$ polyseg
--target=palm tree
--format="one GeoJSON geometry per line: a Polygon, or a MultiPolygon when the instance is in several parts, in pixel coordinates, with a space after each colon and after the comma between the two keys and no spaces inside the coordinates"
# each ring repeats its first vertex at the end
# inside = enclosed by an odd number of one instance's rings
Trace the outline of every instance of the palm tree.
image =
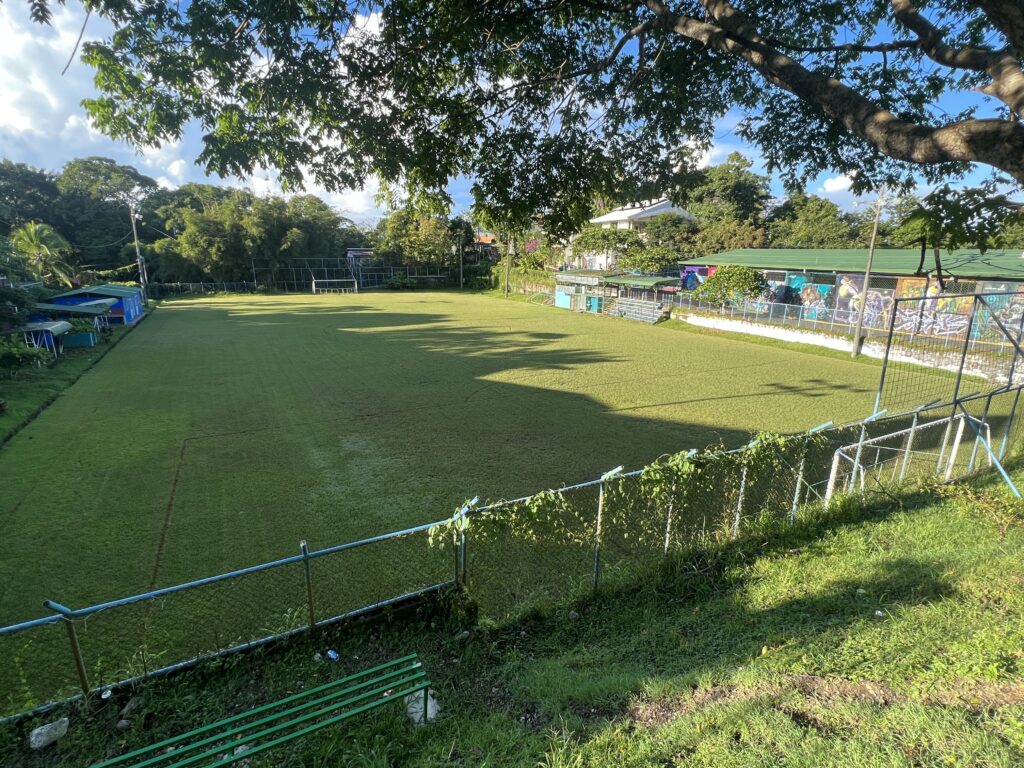
{"type": "Polygon", "coordinates": [[[35,275],[44,281],[55,281],[67,286],[72,286],[71,274],[73,269],[62,258],[71,250],[69,243],[49,225],[35,222],[28,222],[12,234],[10,239],[15,251],[25,259],[28,269],[35,275]]]}

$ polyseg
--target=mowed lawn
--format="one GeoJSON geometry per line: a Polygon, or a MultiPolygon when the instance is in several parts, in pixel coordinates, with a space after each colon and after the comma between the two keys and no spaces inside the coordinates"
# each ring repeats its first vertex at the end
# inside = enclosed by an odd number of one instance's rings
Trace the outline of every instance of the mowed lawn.
{"type": "Polygon", "coordinates": [[[589,478],[621,463],[634,468],[662,454],[715,442],[738,445],[756,430],[797,431],[828,420],[847,421],[869,414],[880,372],[877,366],[734,339],[569,312],[481,295],[433,293],[208,298],[167,302],[0,452],[0,624],[42,615],[41,600],[49,597],[74,607],[292,554],[302,538],[315,548],[444,517],[469,496],[495,500],[589,478]]]}

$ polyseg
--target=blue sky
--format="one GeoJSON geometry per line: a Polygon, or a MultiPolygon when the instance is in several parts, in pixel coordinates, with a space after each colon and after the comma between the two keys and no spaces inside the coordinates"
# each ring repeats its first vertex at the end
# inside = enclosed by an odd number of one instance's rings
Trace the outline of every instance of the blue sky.
{"type": "MultiPolygon", "coordinates": [[[[208,176],[193,161],[202,148],[198,126],[187,131],[179,143],[138,152],[123,142],[114,142],[91,127],[79,102],[95,94],[91,69],[75,60],[64,75],[60,75],[72,51],[84,17],[84,8],[74,0],[66,7],[56,5],[52,27],[40,26],[30,22],[26,2],[0,2],[0,105],[0,157],[55,171],[75,157],[102,155],[132,165],[170,188],[193,180],[246,188],[260,194],[280,191],[274,171],[262,171],[244,179],[223,179],[208,176]]],[[[315,186],[308,189],[357,222],[369,225],[383,213],[375,198],[378,189],[371,183],[367,187],[333,194],[315,186]]],[[[733,131],[741,116],[731,113],[717,125],[714,145],[702,160],[705,165],[722,162],[732,151],[740,151],[754,162],[756,171],[765,172],[759,150],[742,142],[733,131]]],[[[823,174],[808,186],[810,192],[832,199],[845,209],[854,206],[854,199],[849,190],[850,180],[838,174],[823,174]]],[[[455,212],[465,212],[471,204],[469,179],[455,179],[450,187],[455,212]]],[[[100,39],[112,30],[104,19],[92,18],[84,39],[100,39]]],[[[957,94],[947,108],[957,106],[970,97],[957,94]]],[[[772,180],[774,193],[782,195],[782,185],[776,177],[772,180]]]]}

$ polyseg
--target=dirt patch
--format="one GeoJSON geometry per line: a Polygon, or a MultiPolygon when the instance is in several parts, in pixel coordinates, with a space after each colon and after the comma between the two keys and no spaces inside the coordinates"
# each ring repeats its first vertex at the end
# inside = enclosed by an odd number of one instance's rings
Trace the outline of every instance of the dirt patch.
{"type": "Polygon", "coordinates": [[[873,705],[885,706],[900,702],[904,699],[883,683],[871,681],[854,682],[841,678],[829,678],[807,675],[801,675],[790,678],[787,683],[780,684],[776,689],[780,692],[789,687],[795,688],[805,695],[823,702],[842,701],[851,701],[873,705]]]}
{"type": "MultiPolygon", "coordinates": [[[[990,711],[1005,707],[1024,706],[1024,683],[965,683],[950,690],[931,693],[915,698],[897,693],[884,683],[875,681],[857,681],[808,675],[796,675],[777,682],[748,687],[729,684],[693,689],[687,694],[676,697],[635,701],[628,709],[628,716],[636,727],[656,727],[693,713],[707,706],[761,698],[778,698],[795,690],[805,697],[822,704],[837,702],[852,702],[876,706],[886,706],[915,700],[928,706],[960,708],[972,711],[990,711]]],[[[826,727],[804,707],[799,709],[779,705],[779,709],[803,727],[821,730],[826,727]]]]}

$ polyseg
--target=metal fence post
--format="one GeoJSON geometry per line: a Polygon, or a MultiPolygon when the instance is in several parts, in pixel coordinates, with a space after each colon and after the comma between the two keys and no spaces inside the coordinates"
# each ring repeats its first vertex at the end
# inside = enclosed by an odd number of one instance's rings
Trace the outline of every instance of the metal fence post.
{"type": "Polygon", "coordinates": [[[955,464],[965,425],[965,419],[971,417],[968,415],[961,416],[950,452],[944,475],[944,480],[948,481],[951,479],[955,464]]]}
{"type": "Polygon", "coordinates": [[[743,503],[745,494],[748,472],[748,467],[745,462],[742,469],[740,487],[736,506],[732,536],[733,541],[738,538],[743,503]]]}
{"type": "Polygon", "coordinates": [[[45,600],[43,606],[61,615],[67,632],[78,679],[83,695],[88,697],[90,690],[87,674],[76,630],[73,621],[73,612],[68,608],[54,601],[45,600]]]}
{"type": "Polygon", "coordinates": [[[621,465],[606,473],[600,478],[597,517],[596,521],[594,559],[593,568],[593,590],[596,591],[598,587],[600,577],[601,563],[600,552],[601,548],[603,517],[605,501],[606,487],[606,482],[622,471],[623,467],[621,465]]]}
{"type": "Polygon", "coordinates": [[[907,469],[912,453],[912,449],[915,433],[919,418],[919,411],[915,411],[913,415],[911,426],[908,435],[905,449],[899,472],[899,480],[903,481],[905,477],[907,469]]]}
{"type": "MultiPolygon", "coordinates": [[[[976,436],[971,453],[968,466],[968,474],[973,472],[981,436],[979,432],[976,436]]],[[[988,415],[990,408],[993,395],[989,394],[982,412],[981,419],[981,424],[987,428],[988,426],[988,415]]]]}
{"type": "Polygon", "coordinates": [[[300,541],[300,549],[303,559],[303,563],[304,577],[307,595],[307,604],[310,631],[316,628],[314,596],[308,547],[306,540],[300,541]]]}
{"type": "Polygon", "coordinates": [[[669,550],[674,506],[676,487],[676,483],[672,482],[670,492],[670,498],[668,504],[666,524],[663,551],[663,555],[667,556],[669,550]]]}
{"type": "Polygon", "coordinates": [[[834,493],[840,460],[844,455],[841,449],[837,449],[834,453],[824,499],[826,510],[834,493]]]}
{"type": "Polygon", "coordinates": [[[467,525],[465,521],[467,516],[470,511],[478,502],[480,496],[475,496],[461,507],[458,513],[458,530],[459,540],[457,558],[457,583],[464,588],[467,582],[466,575],[467,553],[467,538],[466,533],[467,525]]]}

